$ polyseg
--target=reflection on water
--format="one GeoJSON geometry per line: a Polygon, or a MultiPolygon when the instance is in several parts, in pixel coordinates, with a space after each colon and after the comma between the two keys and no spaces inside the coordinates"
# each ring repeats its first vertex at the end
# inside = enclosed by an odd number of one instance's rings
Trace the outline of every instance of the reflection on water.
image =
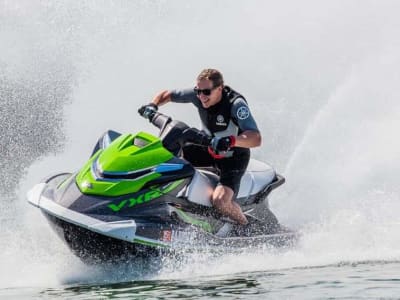
{"type": "Polygon", "coordinates": [[[357,299],[391,297],[399,294],[398,283],[400,279],[398,274],[399,262],[367,261],[358,263],[347,262],[326,266],[293,268],[276,271],[244,273],[235,275],[213,276],[211,280],[209,277],[197,277],[185,280],[142,280],[103,285],[99,284],[83,285],[49,289],[40,292],[40,296],[44,298],[94,299],[112,298],[135,299],[196,299],[200,298],[205,299],[221,298],[226,299],[281,299],[285,298],[296,299],[325,299],[344,298],[357,299]],[[382,268],[385,268],[385,276],[382,275],[382,268]]]}
{"type": "Polygon", "coordinates": [[[268,291],[261,287],[258,281],[254,278],[250,278],[236,277],[238,278],[220,279],[216,279],[208,281],[153,281],[139,281],[113,284],[109,285],[89,285],[73,287],[69,287],[64,289],[48,289],[40,294],[44,296],[55,297],[75,297],[79,298],[80,295],[94,299],[99,297],[114,298],[127,298],[136,297],[146,299],[152,298],[163,299],[171,299],[175,298],[186,299],[191,299],[199,297],[225,297],[231,295],[251,295],[264,294],[268,291]]]}

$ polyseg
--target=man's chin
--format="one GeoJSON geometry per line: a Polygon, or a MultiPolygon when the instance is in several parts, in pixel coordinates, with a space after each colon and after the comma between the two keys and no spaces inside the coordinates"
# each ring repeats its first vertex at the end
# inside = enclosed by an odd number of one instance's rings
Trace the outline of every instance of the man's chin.
{"type": "Polygon", "coordinates": [[[209,101],[208,101],[205,103],[202,102],[203,109],[204,108],[209,108],[210,104],[209,106],[209,101]]]}

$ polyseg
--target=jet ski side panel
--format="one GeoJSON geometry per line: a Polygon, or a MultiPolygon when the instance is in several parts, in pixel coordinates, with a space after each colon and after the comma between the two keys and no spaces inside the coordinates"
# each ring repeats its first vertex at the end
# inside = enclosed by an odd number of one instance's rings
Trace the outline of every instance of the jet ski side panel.
{"type": "Polygon", "coordinates": [[[213,184],[207,176],[197,170],[196,170],[193,177],[191,182],[187,189],[186,196],[189,201],[195,203],[209,207],[212,207],[211,201],[214,188],[213,184]]]}

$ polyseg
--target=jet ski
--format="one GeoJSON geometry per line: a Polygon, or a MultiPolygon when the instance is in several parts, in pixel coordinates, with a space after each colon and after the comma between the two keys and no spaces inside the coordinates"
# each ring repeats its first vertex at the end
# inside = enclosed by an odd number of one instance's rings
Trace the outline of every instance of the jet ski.
{"type": "Polygon", "coordinates": [[[242,250],[251,246],[274,247],[290,247],[296,240],[296,233],[282,226],[268,207],[268,194],[285,182],[284,177],[276,173],[274,169],[265,163],[251,159],[246,172],[241,180],[240,189],[235,200],[240,204],[249,221],[248,225],[240,226],[217,212],[212,206],[210,200],[214,189],[218,181],[218,175],[215,170],[208,168],[196,168],[180,156],[182,148],[199,136],[199,131],[182,122],[155,111],[149,119],[151,123],[160,129],[159,137],[143,132],[122,134],[111,130],[106,132],[97,142],[89,159],[81,169],[76,172],[51,175],[34,186],[27,194],[28,202],[41,210],[57,234],[77,256],[87,263],[122,260],[137,256],[160,256],[160,254],[213,249],[213,251],[242,250]]]}

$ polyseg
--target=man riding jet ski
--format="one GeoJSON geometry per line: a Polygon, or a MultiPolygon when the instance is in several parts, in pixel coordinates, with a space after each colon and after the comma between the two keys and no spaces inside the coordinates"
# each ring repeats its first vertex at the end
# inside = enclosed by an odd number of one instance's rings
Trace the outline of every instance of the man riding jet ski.
{"type": "Polygon", "coordinates": [[[165,252],[194,251],[204,249],[240,249],[255,245],[264,245],[276,247],[291,245],[297,236],[281,226],[268,207],[267,195],[274,189],[284,183],[284,178],[278,174],[267,164],[251,159],[246,171],[242,178],[236,201],[242,208],[249,222],[245,227],[233,225],[227,231],[225,224],[232,221],[222,215],[212,207],[211,202],[213,191],[219,179],[217,174],[208,169],[195,168],[187,161],[179,157],[183,145],[195,141],[205,144],[210,142],[209,138],[202,141],[198,136],[205,137],[199,131],[158,112],[153,111],[146,117],[161,130],[159,138],[147,133],[125,134],[109,131],[102,136],[97,143],[90,158],[77,173],[60,173],[49,177],[33,187],[28,193],[28,201],[42,211],[55,231],[76,255],[88,263],[103,261],[125,259],[134,256],[158,255],[165,252]]]}
{"type": "Polygon", "coordinates": [[[202,124],[202,131],[212,138],[211,143],[204,145],[192,145],[183,147],[183,157],[196,167],[213,166],[219,171],[219,180],[211,199],[213,205],[220,213],[242,225],[246,225],[248,221],[239,204],[234,201],[239,189],[241,178],[244,174],[250,159],[250,148],[261,146],[261,135],[244,96],[224,84],[223,75],[216,69],[205,69],[197,76],[195,88],[166,91],[162,91],[156,95],[151,103],[142,107],[139,111],[143,113],[148,109],[156,109],[160,106],[171,101],[179,103],[191,103],[197,108],[202,124]]]}

